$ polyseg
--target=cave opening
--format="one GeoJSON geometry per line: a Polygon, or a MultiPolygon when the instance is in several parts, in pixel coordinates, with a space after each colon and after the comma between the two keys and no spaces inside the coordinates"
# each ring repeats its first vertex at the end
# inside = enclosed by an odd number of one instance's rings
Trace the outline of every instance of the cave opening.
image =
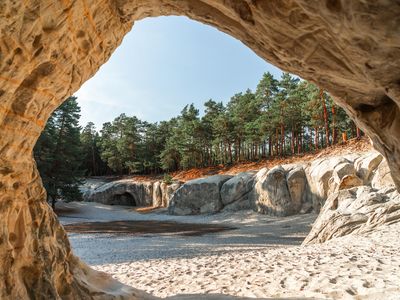
{"type": "Polygon", "coordinates": [[[131,194],[127,192],[126,192],[122,194],[117,194],[113,196],[113,200],[111,203],[111,205],[115,205],[130,206],[136,207],[137,206],[137,202],[134,196],[131,194]]]}
{"type": "MultiPolygon", "coordinates": [[[[289,71],[311,79],[336,96],[336,100],[345,107],[372,138],[376,146],[387,158],[397,186],[399,186],[399,162],[398,158],[399,138],[397,122],[381,127],[382,114],[378,112],[371,118],[366,118],[353,108],[358,99],[374,100],[378,92],[384,90],[398,99],[397,72],[400,60],[392,59],[399,57],[399,44],[397,23],[388,21],[397,18],[400,8],[389,1],[381,1],[373,5],[361,5],[362,1],[346,2],[343,6],[301,0],[288,2],[276,1],[195,1],[191,0],[173,1],[86,1],[56,2],[43,6],[36,1],[6,1],[2,10],[0,28],[4,34],[0,47],[3,58],[0,62],[1,132],[0,149],[0,199],[4,202],[1,223],[4,241],[0,248],[0,268],[5,279],[0,282],[0,298],[10,299],[41,298],[106,298],[111,297],[153,299],[148,294],[122,284],[100,272],[95,272],[74,256],[64,229],[46,203],[46,195],[32,155],[32,150],[49,116],[67,97],[73,93],[104,64],[136,21],[149,16],[172,15],[183,15],[216,27],[240,40],[263,58],[289,71]]],[[[277,274],[271,273],[269,277],[278,279],[276,294],[300,297],[305,286],[290,288],[277,274]]],[[[291,258],[284,273],[290,272],[302,256],[309,260],[310,254],[299,247],[299,254],[288,252],[276,252],[278,259],[291,258]]],[[[349,249],[339,246],[334,253],[347,257],[349,249]]],[[[288,282],[302,282],[298,277],[288,277],[288,282]]],[[[345,280],[336,285],[344,287],[353,272],[345,280]]],[[[152,266],[144,265],[147,275],[152,266]]],[[[372,107],[362,107],[370,114],[372,107]]],[[[334,265],[340,265],[340,261],[336,256],[334,265]]],[[[351,252],[357,257],[358,247],[351,252]]],[[[314,256],[319,257],[321,252],[317,249],[314,256]]],[[[177,285],[169,280],[168,287],[177,285]]],[[[271,289],[272,284],[265,284],[265,288],[271,289]]],[[[350,286],[346,291],[355,294],[350,286]]],[[[218,265],[214,270],[225,270],[218,265]]],[[[192,280],[188,285],[197,286],[192,280]]],[[[255,281],[265,276],[261,274],[255,281]]]]}

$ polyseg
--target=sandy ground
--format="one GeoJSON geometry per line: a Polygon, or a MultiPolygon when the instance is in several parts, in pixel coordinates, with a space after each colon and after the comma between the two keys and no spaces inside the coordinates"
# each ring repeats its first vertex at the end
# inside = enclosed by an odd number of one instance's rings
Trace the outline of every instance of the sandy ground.
{"type": "Polygon", "coordinates": [[[162,211],[157,213],[139,214],[124,207],[108,206],[92,203],[70,203],[62,207],[60,220],[64,224],[85,222],[126,220],[151,221],[173,221],[200,224],[217,224],[234,227],[237,229],[196,236],[185,236],[177,234],[149,234],[137,235],[115,234],[91,234],[69,233],[70,240],[76,254],[95,268],[109,273],[122,282],[161,297],[165,297],[180,294],[213,293],[256,298],[279,297],[304,297],[330,299],[400,299],[400,224],[383,227],[379,230],[362,236],[349,236],[333,240],[325,244],[300,247],[300,243],[310,229],[310,224],[315,220],[315,215],[302,215],[285,218],[276,218],[260,215],[250,211],[218,214],[209,216],[188,216],[184,217],[168,216],[162,211]]]}

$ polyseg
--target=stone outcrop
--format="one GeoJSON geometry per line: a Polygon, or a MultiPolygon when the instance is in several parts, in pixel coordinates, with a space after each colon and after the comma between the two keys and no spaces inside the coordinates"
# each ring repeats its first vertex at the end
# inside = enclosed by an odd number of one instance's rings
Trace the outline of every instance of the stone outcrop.
{"type": "Polygon", "coordinates": [[[170,199],[175,191],[181,186],[181,183],[176,181],[168,185],[164,182],[157,181],[153,182],[148,182],[136,181],[128,179],[123,179],[101,184],[86,184],[82,189],[84,201],[92,202],[96,202],[108,205],[140,206],[167,207],[170,199]]]}
{"type": "MultiPolygon", "coordinates": [[[[386,157],[396,186],[400,188],[400,88],[398,71],[400,67],[399,5],[394,1],[379,0],[375,1],[315,1],[303,0],[281,1],[212,0],[96,1],[92,0],[78,1],[15,1],[5,0],[0,3],[0,157],[0,236],[0,269],[3,275],[0,281],[0,299],[113,298],[130,292],[122,286],[118,289],[101,275],[96,275],[103,288],[97,289],[89,283],[89,271],[78,264],[71,253],[65,233],[46,204],[45,193],[32,156],[32,150],[52,111],[71,95],[105,63],[133,25],[135,20],[166,15],[183,15],[213,26],[238,39],[255,51],[259,56],[281,68],[314,82],[332,94],[334,98],[372,139],[376,148],[386,157]]],[[[131,292],[131,298],[139,297],[137,293],[131,292]]]]}
{"type": "Polygon", "coordinates": [[[339,191],[329,196],[312,228],[312,229],[302,244],[322,243],[333,238],[355,233],[360,233],[369,231],[379,225],[400,221],[400,195],[394,187],[380,190],[376,190],[369,186],[361,186],[339,191]]]}
{"type": "Polygon", "coordinates": [[[307,198],[306,190],[307,184],[306,176],[304,171],[303,166],[296,166],[287,168],[287,172],[286,177],[288,189],[290,195],[291,201],[291,207],[292,205],[291,211],[297,213],[303,208],[305,210],[302,212],[309,212],[310,209],[304,208],[307,207],[306,203],[308,199],[307,198]]]}
{"type": "Polygon", "coordinates": [[[168,206],[168,210],[170,214],[179,215],[206,214],[215,213],[221,210],[223,206],[222,204],[220,192],[222,185],[227,181],[232,178],[232,176],[226,175],[215,175],[209,177],[188,181],[177,190],[173,195],[168,206]]]}
{"type": "Polygon", "coordinates": [[[308,196],[311,200],[313,204],[314,209],[318,211],[327,197],[329,191],[333,189],[330,187],[330,183],[333,183],[333,177],[334,168],[339,165],[349,163],[345,158],[341,157],[335,157],[333,158],[327,158],[319,159],[314,161],[306,168],[307,180],[309,184],[308,187],[308,196]]]}
{"type": "Polygon", "coordinates": [[[152,202],[154,207],[162,207],[163,205],[163,194],[161,188],[161,182],[158,181],[153,183],[153,193],[152,198],[153,196],[153,200],[152,202]]]}
{"type": "MultiPolygon", "coordinates": [[[[359,233],[371,230],[377,226],[382,224],[400,221],[400,198],[390,174],[390,171],[386,160],[378,152],[371,152],[366,155],[362,155],[352,159],[353,163],[349,160],[345,162],[341,160],[339,164],[333,168],[331,179],[323,181],[330,189],[327,200],[321,202],[323,207],[310,233],[305,240],[303,244],[318,243],[324,242],[333,238],[353,233],[359,233]]],[[[316,190],[315,187],[309,190],[316,190]]]]}
{"type": "Polygon", "coordinates": [[[362,179],[364,184],[370,184],[371,182],[371,176],[376,169],[383,160],[383,156],[377,152],[374,151],[365,156],[362,156],[356,160],[354,164],[357,176],[361,179],[362,179]]]}
{"type": "Polygon", "coordinates": [[[394,186],[395,184],[392,178],[390,170],[388,164],[386,160],[383,160],[377,167],[373,177],[371,181],[371,186],[374,188],[378,189],[389,186],[394,186]]]}
{"type": "Polygon", "coordinates": [[[233,202],[238,201],[242,199],[253,189],[255,172],[244,172],[238,174],[234,176],[228,180],[222,185],[221,192],[221,200],[223,205],[227,205],[233,202]]]}
{"type": "Polygon", "coordinates": [[[149,182],[135,182],[131,180],[119,180],[107,183],[98,187],[86,194],[84,200],[91,202],[96,202],[108,205],[115,205],[138,206],[148,206],[153,204],[153,183],[149,182]]]}
{"type": "MultiPolygon", "coordinates": [[[[271,169],[264,168],[257,172],[245,172],[234,176],[222,184],[218,194],[218,189],[220,177],[214,176],[204,179],[190,181],[184,184],[184,192],[180,191],[175,201],[169,204],[171,214],[189,214],[212,213],[219,211],[234,211],[252,208],[258,212],[275,216],[287,216],[299,213],[319,212],[328,197],[336,192],[366,185],[375,188],[389,187],[394,185],[386,162],[380,154],[375,152],[364,154],[356,154],[318,159],[309,163],[294,164],[277,166],[271,169]],[[209,184],[213,189],[204,188],[204,195],[198,195],[200,184],[209,184]],[[206,197],[209,192],[212,197],[206,197]]],[[[166,190],[166,186],[160,190],[166,190]]],[[[163,191],[163,195],[167,193],[163,191]]]]}
{"type": "Polygon", "coordinates": [[[258,212],[276,216],[287,216],[295,214],[299,212],[302,206],[304,199],[304,193],[306,185],[306,179],[304,171],[301,167],[297,167],[287,166],[286,170],[284,166],[277,166],[269,170],[263,169],[258,172],[256,176],[257,179],[253,190],[250,195],[250,201],[258,212]]]}
{"type": "Polygon", "coordinates": [[[162,201],[162,207],[168,207],[171,199],[174,193],[179,189],[182,184],[181,182],[174,182],[170,184],[164,183],[165,182],[161,183],[162,201]]]}

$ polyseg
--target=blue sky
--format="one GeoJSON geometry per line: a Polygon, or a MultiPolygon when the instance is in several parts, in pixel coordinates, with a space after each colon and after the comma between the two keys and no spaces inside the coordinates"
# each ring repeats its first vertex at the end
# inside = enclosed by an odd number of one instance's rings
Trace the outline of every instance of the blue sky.
{"type": "Polygon", "coordinates": [[[90,121],[94,122],[99,130],[104,122],[111,121],[120,114],[134,115],[143,120],[154,122],[168,119],[179,114],[183,107],[187,104],[193,103],[203,112],[203,102],[209,99],[226,102],[236,93],[244,91],[248,88],[254,90],[263,73],[269,71],[278,79],[282,71],[265,62],[239,41],[213,28],[183,17],[160,17],[146,19],[136,23],[107,63],[101,67],[97,74],[83,85],[76,94],[81,108],[81,124],[83,125],[90,121]]]}

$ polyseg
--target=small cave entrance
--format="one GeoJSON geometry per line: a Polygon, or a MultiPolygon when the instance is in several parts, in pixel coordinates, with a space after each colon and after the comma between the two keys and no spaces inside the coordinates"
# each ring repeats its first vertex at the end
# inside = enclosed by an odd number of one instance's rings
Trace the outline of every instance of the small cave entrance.
{"type": "Polygon", "coordinates": [[[116,205],[131,206],[137,206],[137,202],[134,196],[127,192],[126,192],[122,194],[116,194],[113,196],[112,205],[116,205]]]}

